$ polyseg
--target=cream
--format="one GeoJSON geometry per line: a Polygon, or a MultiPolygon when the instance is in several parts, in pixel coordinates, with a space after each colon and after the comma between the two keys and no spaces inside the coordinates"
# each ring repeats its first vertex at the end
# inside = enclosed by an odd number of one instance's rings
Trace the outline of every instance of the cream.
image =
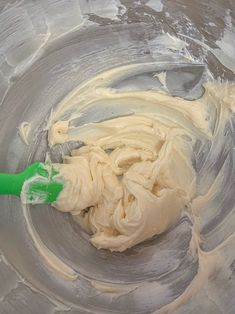
{"type": "Polygon", "coordinates": [[[54,205],[59,210],[71,213],[76,221],[83,224],[92,235],[91,242],[98,248],[104,248],[113,251],[122,251],[155,235],[161,234],[176,222],[185,206],[192,211],[192,201],[195,196],[196,184],[196,174],[192,164],[193,148],[197,139],[203,140],[212,138],[212,132],[211,117],[222,103],[223,118],[229,116],[229,112],[234,110],[234,86],[209,83],[205,85],[205,94],[200,100],[190,101],[168,95],[162,92],[133,90],[118,92],[107,87],[107,83],[114,75],[117,79],[121,72],[126,73],[130,70],[138,69],[138,65],[111,70],[102,74],[86,83],[66,98],[55,112],[49,129],[48,138],[50,146],[68,141],[81,141],[86,145],[73,151],[70,156],[64,156],[64,165],[57,165],[59,173],[58,179],[63,181],[65,186],[54,205]],[[75,106],[81,101],[81,108],[90,107],[105,103],[122,107],[129,103],[132,109],[132,115],[112,119],[97,123],[91,123],[81,126],[76,126],[74,122],[80,113],[75,106]],[[71,114],[71,118],[65,121],[61,118],[68,110],[71,114]]]}
{"type": "MultiPolygon", "coordinates": [[[[59,210],[68,211],[75,215],[84,215],[84,220],[88,220],[88,228],[93,233],[92,242],[97,248],[105,248],[114,251],[122,251],[155,235],[163,232],[175,223],[180,214],[182,208],[188,205],[194,194],[195,186],[195,173],[191,163],[191,145],[184,140],[182,130],[178,129],[172,130],[153,119],[135,115],[130,117],[124,117],[101,123],[92,126],[96,140],[92,141],[90,132],[87,145],[79,149],[72,151],[72,155],[64,158],[65,165],[57,165],[60,174],[58,178],[65,182],[65,186],[54,205],[59,210]],[[108,135],[103,135],[103,129],[109,129],[108,135]],[[85,208],[89,208],[89,213],[81,213],[85,208]]],[[[86,134],[81,137],[86,144],[86,134]]]]}

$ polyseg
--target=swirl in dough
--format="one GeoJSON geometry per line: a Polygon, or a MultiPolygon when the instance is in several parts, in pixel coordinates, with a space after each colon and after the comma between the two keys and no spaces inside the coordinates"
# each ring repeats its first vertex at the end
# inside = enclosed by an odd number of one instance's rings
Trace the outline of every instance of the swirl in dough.
{"type": "Polygon", "coordinates": [[[153,118],[137,115],[122,117],[92,125],[91,129],[96,135],[96,141],[89,140],[83,135],[86,145],[79,149],[73,150],[71,156],[65,157],[63,165],[57,165],[61,178],[65,183],[65,187],[54,205],[59,210],[71,212],[76,217],[85,221],[88,228],[93,234],[91,242],[98,248],[105,248],[114,251],[122,251],[155,235],[162,233],[175,223],[182,209],[190,203],[195,191],[195,172],[191,162],[192,146],[192,140],[179,128],[172,128],[162,124],[153,118]],[[104,134],[103,130],[108,130],[108,135],[104,134]],[[89,208],[89,212],[84,212],[85,208],[89,208]]]}

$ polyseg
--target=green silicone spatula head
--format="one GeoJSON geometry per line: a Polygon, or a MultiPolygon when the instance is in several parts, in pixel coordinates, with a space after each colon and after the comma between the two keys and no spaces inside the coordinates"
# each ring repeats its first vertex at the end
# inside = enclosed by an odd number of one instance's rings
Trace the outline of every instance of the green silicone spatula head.
{"type": "Polygon", "coordinates": [[[56,179],[57,172],[53,165],[37,162],[32,164],[26,169],[22,172],[17,174],[8,174],[4,173],[0,174],[0,194],[8,194],[20,196],[23,203],[30,203],[34,204],[45,203],[51,203],[55,202],[59,194],[63,189],[63,183],[56,179]]]}

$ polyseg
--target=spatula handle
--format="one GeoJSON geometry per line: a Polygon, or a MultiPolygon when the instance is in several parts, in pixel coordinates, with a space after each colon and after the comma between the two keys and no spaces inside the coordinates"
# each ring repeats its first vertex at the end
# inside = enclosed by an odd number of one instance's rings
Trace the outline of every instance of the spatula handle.
{"type": "Polygon", "coordinates": [[[24,180],[23,181],[20,175],[21,174],[10,174],[0,173],[0,194],[7,194],[16,195],[20,196],[21,191],[24,180]]]}

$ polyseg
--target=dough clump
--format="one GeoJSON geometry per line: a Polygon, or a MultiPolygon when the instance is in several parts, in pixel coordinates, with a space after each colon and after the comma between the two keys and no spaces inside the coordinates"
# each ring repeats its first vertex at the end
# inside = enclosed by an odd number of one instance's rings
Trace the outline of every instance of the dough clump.
{"type": "Polygon", "coordinates": [[[123,251],[155,235],[159,235],[165,231],[177,221],[183,208],[188,206],[195,192],[195,172],[191,162],[192,154],[192,139],[179,128],[171,128],[150,117],[136,114],[132,116],[118,118],[103,122],[93,124],[89,127],[85,127],[80,136],[85,145],[78,149],[72,151],[71,156],[64,157],[64,164],[56,164],[59,172],[58,179],[65,181],[65,186],[54,205],[59,210],[69,212],[93,234],[91,240],[94,245],[98,248],[108,249],[112,251],[123,251]]]}

